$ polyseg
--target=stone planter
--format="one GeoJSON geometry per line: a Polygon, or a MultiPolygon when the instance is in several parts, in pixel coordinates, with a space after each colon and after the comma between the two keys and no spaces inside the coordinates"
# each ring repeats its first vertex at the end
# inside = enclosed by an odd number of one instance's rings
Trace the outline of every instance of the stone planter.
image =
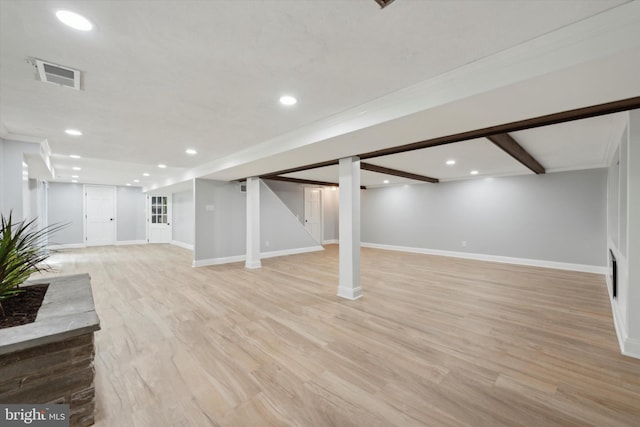
{"type": "Polygon", "coordinates": [[[7,404],[11,403],[28,404],[62,403],[70,405],[70,426],[88,426],[94,423],[95,392],[94,385],[94,332],[100,329],[99,320],[95,311],[89,274],[81,274],[29,281],[29,284],[50,283],[50,285],[34,323],[0,330],[0,403],[7,404]]]}

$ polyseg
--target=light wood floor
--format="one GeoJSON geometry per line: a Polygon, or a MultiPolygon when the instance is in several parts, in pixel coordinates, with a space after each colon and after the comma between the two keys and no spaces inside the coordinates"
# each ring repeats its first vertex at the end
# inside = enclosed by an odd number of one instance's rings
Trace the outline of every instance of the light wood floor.
{"type": "Polygon", "coordinates": [[[263,260],[263,269],[247,270],[240,264],[191,269],[191,252],[173,246],[153,245],[94,248],[61,252],[52,258],[59,273],[90,272],[101,329],[96,335],[97,426],[528,426],[640,426],[640,360],[620,356],[603,277],[595,275],[367,249],[362,250],[362,283],[365,297],[355,302],[337,298],[337,246],[328,246],[324,252],[263,260]]]}

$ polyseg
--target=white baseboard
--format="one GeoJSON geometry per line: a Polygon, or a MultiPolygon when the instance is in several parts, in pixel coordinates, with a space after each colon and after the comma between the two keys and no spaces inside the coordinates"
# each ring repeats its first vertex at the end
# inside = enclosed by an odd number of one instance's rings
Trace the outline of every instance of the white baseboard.
{"type": "Polygon", "coordinates": [[[275,251],[263,252],[260,255],[262,259],[283,256],[298,254],[319,251],[323,251],[324,249],[323,247],[318,245],[318,246],[291,249],[275,251]]]}
{"type": "Polygon", "coordinates": [[[56,244],[48,245],[47,248],[51,250],[73,249],[77,249],[86,248],[86,245],[83,243],[77,243],[73,244],[56,244]]]}
{"type": "Polygon", "coordinates": [[[607,274],[607,267],[558,262],[544,260],[528,259],[511,257],[452,251],[398,246],[362,242],[360,246],[370,248],[397,251],[433,255],[452,257],[476,260],[538,267],[601,274],[607,274]]]}
{"type": "MultiPolygon", "coordinates": [[[[192,264],[193,267],[199,267],[216,265],[239,262],[246,261],[246,255],[238,255],[227,257],[215,258],[200,260],[194,260],[192,264]]],[[[260,256],[262,259],[283,256],[291,255],[324,250],[323,246],[311,246],[313,247],[298,248],[283,250],[266,252],[262,252],[260,256]]]]}
{"type": "Polygon", "coordinates": [[[194,250],[194,246],[193,244],[189,244],[175,240],[172,240],[171,243],[173,245],[189,250],[193,251],[194,250]]]}
{"type": "Polygon", "coordinates": [[[611,283],[611,278],[607,273],[606,278],[606,285],[611,304],[614,323],[614,327],[618,341],[621,353],[626,356],[640,359],[640,340],[628,337],[626,326],[623,319],[617,304],[618,299],[614,300],[612,296],[611,283]]]}
{"type": "Polygon", "coordinates": [[[332,244],[338,244],[339,242],[339,240],[337,239],[329,239],[327,240],[323,240],[322,243],[323,245],[332,244]]]}
{"type": "Polygon", "coordinates": [[[149,243],[145,240],[130,240],[128,241],[116,241],[115,244],[116,246],[133,245],[145,245],[149,243]]]}
{"type": "Polygon", "coordinates": [[[243,262],[247,259],[245,255],[238,255],[236,256],[222,257],[218,258],[214,258],[199,260],[194,260],[192,264],[193,267],[199,267],[217,265],[231,263],[239,262],[243,262]]]}

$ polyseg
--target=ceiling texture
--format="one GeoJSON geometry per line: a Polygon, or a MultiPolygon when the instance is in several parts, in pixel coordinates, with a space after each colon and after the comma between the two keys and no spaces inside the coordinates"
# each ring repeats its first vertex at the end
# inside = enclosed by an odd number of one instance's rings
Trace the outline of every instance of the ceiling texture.
{"type": "MultiPolygon", "coordinates": [[[[230,181],[287,170],[418,142],[640,96],[640,1],[605,0],[507,1],[332,0],[126,1],[0,0],[0,138],[49,143],[56,181],[69,182],[75,174],[81,183],[140,186],[147,192],[175,186],[197,177],[230,181]],[[31,57],[82,71],[81,91],[39,81],[31,57]],[[91,20],[94,30],[82,33],[64,25],[54,16],[57,10],[72,10],[91,20]],[[284,94],[296,96],[298,104],[284,107],[277,100],[284,94]],[[66,135],[69,128],[82,130],[83,136],[66,135]],[[197,149],[197,155],[186,155],[185,149],[197,149]]],[[[625,112],[508,132],[508,136],[548,172],[605,167],[627,120],[625,112]]],[[[372,165],[429,177],[440,181],[535,173],[484,136],[428,148],[366,159],[372,165]]],[[[290,178],[328,182],[338,181],[337,165],[283,174],[290,178]]],[[[368,186],[420,182],[406,177],[363,170],[362,184],[368,186]]]]}

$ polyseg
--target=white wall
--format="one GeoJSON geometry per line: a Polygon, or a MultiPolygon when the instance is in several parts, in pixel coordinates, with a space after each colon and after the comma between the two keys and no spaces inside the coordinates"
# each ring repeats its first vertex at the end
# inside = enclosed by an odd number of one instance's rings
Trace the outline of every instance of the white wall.
{"type": "Polygon", "coordinates": [[[173,218],[173,240],[181,244],[185,247],[192,247],[194,243],[195,220],[194,215],[194,198],[193,189],[186,191],[172,194],[172,200],[173,206],[172,210],[173,218]]]}
{"type": "Polygon", "coordinates": [[[28,182],[23,179],[23,165],[25,153],[39,153],[39,144],[5,140],[0,139],[0,150],[2,154],[0,157],[0,191],[0,210],[3,215],[8,215],[12,211],[14,220],[20,220],[25,219],[23,213],[25,205],[30,200],[28,182]]]}
{"type": "Polygon", "coordinates": [[[320,249],[317,242],[308,232],[296,216],[272,190],[264,182],[260,182],[260,215],[261,253],[292,250],[292,249],[313,248],[320,249]]]}
{"type": "Polygon", "coordinates": [[[194,266],[203,261],[218,260],[210,262],[221,262],[230,258],[238,259],[245,255],[246,239],[246,194],[240,191],[240,184],[203,179],[196,179],[194,185],[195,234],[194,239],[194,266]]]}
{"type": "Polygon", "coordinates": [[[339,238],[339,190],[335,187],[327,187],[322,190],[323,210],[323,223],[324,225],[323,230],[324,234],[323,239],[323,243],[328,242],[337,242],[339,238]]]}
{"type": "MultiPolygon", "coordinates": [[[[608,193],[607,197],[608,227],[608,248],[614,253],[617,263],[617,296],[615,300],[610,292],[612,307],[617,334],[622,352],[627,355],[640,358],[640,219],[640,159],[640,109],[629,112],[629,123],[621,139],[619,147],[608,170],[608,193]]],[[[611,270],[607,280],[611,292],[612,286],[611,270]]]]}
{"type": "MultiPolygon", "coordinates": [[[[49,245],[66,245],[81,246],[85,245],[84,234],[84,186],[81,184],[50,182],[47,188],[47,213],[49,224],[68,224],[68,226],[56,233],[49,241],[49,245]]],[[[146,243],[146,197],[140,188],[132,187],[116,187],[115,195],[116,211],[116,244],[129,243],[146,243]]]]}
{"type": "Polygon", "coordinates": [[[374,188],[362,191],[362,242],[366,243],[484,255],[569,264],[597,270],[606,265],[606,169],[589,170],[548,174],[479,179],[433,184],[422,184],[374,188]]]}
{"type": "Polygon", "coordinates": [[[82,184],[74,184],[50,182],[47,190],[48,194],[47,213],[49,224],[67,224],[67,226],[53,235],[49,240],[49,245],[84,245],[84,225],[83,212],[84,196],[82,184]]]}
{"type": "Polygon", "coordinates": [[[116,243],[146,243],[146,196],[139,187],[116,187],[116,243]]]}
{"type": "MultiPolygon", "coordinates": [[[[304,225],[304,184],[270,180],[266,180],[265,183],[282,201],[294,215],[300,223],[304,225]]],[[[322,187],[323,230],[323,242],[335,242],[338,238],[338,210],[339,192],[337,187],[322,187]]]]}

